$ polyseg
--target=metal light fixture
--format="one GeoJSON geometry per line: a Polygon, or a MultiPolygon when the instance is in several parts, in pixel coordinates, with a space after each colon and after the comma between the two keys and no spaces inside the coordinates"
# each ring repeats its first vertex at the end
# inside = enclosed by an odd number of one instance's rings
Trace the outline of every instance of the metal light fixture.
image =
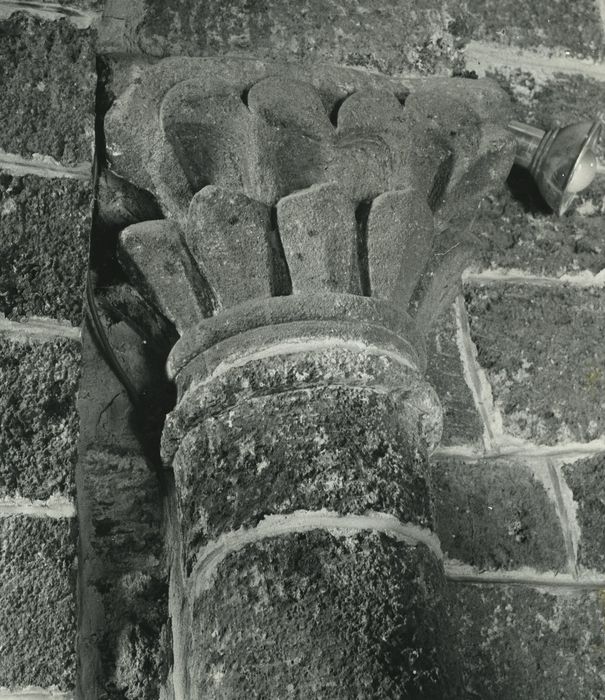
{"type": "Polygon", "coordinates": [[[598,161],[596,153],[597,146],[605,121],[604,116],[600,115],[594,122],[582,122],[547,131],[515,121],[509,123],[508,128],[515,134],[517,141],[516,163],[528,169],[534,178],[541,193],[547,203],[560,216],[568,209],[576,194],[588,187],[598,173],[605,174],[605,165],[598,161]]]}

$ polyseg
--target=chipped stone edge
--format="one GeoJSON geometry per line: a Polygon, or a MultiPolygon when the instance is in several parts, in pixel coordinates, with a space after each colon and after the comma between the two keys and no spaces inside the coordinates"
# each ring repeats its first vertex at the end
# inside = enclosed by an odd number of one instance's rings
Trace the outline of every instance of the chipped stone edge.
{"type": "Polygon", "coordinates": [[[86,29],[97,25],[101,22],[102,13],[97,11],[65,6],[56,3],[38,2],[27,2],[23,0],[0,0],[0,19],[4,19],[9,18],[14,12],[23,12],[40,18],[45,20],[54,21],[62,19],[66,19],[79,29],[86,29]]]}
{"type": "Polygon", "coordinates": [[[243,528],[222,534],[203,548],[198,561],[189,579],[196,599],[202,592],[211,589],[219,564],[231,553],[239,550],[248,545],[265,539],[289,534],[306,532],[314,530],[324,530],[336,535],[345,536],[368,530],[382,533],[412,546],[422,544],[428,547],[440,561],[444,558],[438,538],[431,530],[409,523],[403,523],[393,515],[369,511],[363,515],[341,515],[335,512],[323,509],[315,511],[301,510],[286,514],[265,516],[254,528],[243,528]]]}
{"type": "MultiPolygon", "coordinates": [[[[553,50],[534,51],[512,47],[494,42],[488,42],[472,40],[465,46],[466,69],[474,71],[480,77],[484,77],[490,70],[507,67],[543,75],[551,79],[558,74],[576,75],[580,74],[599,81],[605,81],[605,64],[588,59],[579,59],[560,54],[553,50]]],[[[603,0],[598,1],[603,4],[603,0]]]]}
{"type": "Polygon", "coordinates": [[[22,322],[10,321],[4,317],[0,317],[0,337],[6,336],[16,340],[34,340],[43,341],[59,337],[62,337],[76,341],[81,342],[81,329],[51,318],[41,317],[31,317],[22,322]]]}
{"type": "Polygon", "coordinates": [[[470,269],[465,270],[462,276],[463,283],[469,283],[477,285],[496,283],[521,284],[549,287],[571,286],[581,288],[605,288],[605,268],[596,274],[588,270],[575,273],[565,273],[559,276],[537,275],[519,268],[493,268],[485,270],[477,271],[470,269]]]}
{"type": "Polygon", "coordinates": [[[43,688],[35,686],[25,686],[27,687],[11,689],[6,687],[0,687],[0,698],[23,698],[27,700],[75,700],[75,692],[63,691],[53,688],[43,688]]]}
{"type": "Polygon", "coordinates": [[[494,403],[491,386],[485,372],[480,366],[477,360],[477,348],[472,340],[468,318],[463,296],[459,295],[454,303],[456,327],[456,340],[462,364],[464,379],[471,392],[475,405],[483,424],[483,442],[486,450],[491,450],[503,433],[502,418],[494,403]]]}
{"type": "Polygon", "coordinates": [[[73,500],[61,495],[53,495],[45,500],[32,500],[17,496],[0,498],[0,518],[15,516],[44,517],[54,519],[67,519],[76,517],[76,508],[73,500]]]}
{"type": "MultiPolygon", "coordinates": [[[[91,162],[84,162],[74,166],[68,166],[64,165],[50,156],[34,153],[30,159],[18,154],[10,153],[0,149],[0,170],[16,176],[32,175],[44,178],[66,178],[87,181],[91,180],[92,166],[91,162]]],[[[0,0],[0,10],[2,5],[0,0]]],[[[0,11],[0,20],[2,15],[0,11]]]]}

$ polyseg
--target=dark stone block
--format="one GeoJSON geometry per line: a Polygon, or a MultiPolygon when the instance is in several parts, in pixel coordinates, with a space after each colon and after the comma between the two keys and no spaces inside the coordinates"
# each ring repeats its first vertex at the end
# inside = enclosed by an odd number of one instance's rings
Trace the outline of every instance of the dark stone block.
{"type": "Polygon", "coordinates": [[[192,644],[188,653],[200,662],[190,667],[192,682],[189,697],[252,697],[367,698],[384,699],[397,697],[446,699],[462,697],[451,665],[452,649],[440,600],[444,589],[442,574],[431,553],[424,547],[410,547],[373,532],[340,537],[321,531],[265,539],[230,555],[220,563],[212,588],[202,593],[193,606],[192,644]]]}
{"type": "Polygon", "coordinates": [[[12,688],[30,686],[47,687],[56,686],[63,691],[72,691],[75,685],[76,648],[75,547],[76,534],[74,521],[12,516],[0,519],[0,686],[12,688]]]}
{"type": "Polygon", "coordinates": [[[578,560],[579,564],[590,569],[605,571],[605,452],[600,455],[565,466],[563,472],[568,485],[572,490],[574,499],[577,503],[577,518],[581,533],[579,545],[578,560]]]}
{"type": "Polygon", "coordinates": [[[449,308],[435,324],[435,330],[427,337],[427,362],[426,379],[436,390],[443,408],[443,436],[441,442],[442,446],[461,445],[480,445],[484,427],[475,406],[473,396],[466,382],[459,350],[456,339],[456,324],[453,306],[449,308]]]}
{"type": "Polygon", "coordinates": [[[513,569],[526,566],[541,570],[563,570],[566,564],[566,550],[558,515],[541,482],[537,481],[525,465],[509,460],[484,460],[474,463],[451,459],[434,461],[431,470],[432,493],[434,498],[436,528],[445,556],[482,569],[513,569]]]}
{"type": "Polygon", "coordinates": [[[71,494],[74,488],[74,467],[77,455],[78,419],[75,402],[80,372],[80,346],[78,342],[62,338],[40,341],[18,340],[0,336],[0,494],[9,495],[18,494],[29,499],[45,499],[56,493],[71,494]]]}
{"type": "Polygon", "coordinates": [[[472,337],[477,347],[479,364],[486,370],[492,389],[496,407],[502,414],[505,433],[536,443],[550,445],[571,441],[589,441],[605,434],[605,344],[605,292],[600,288],[546,287],[513,284],[499,285],[489,284],[481,287],[467,286],[466,297],[472,337]]]}
{"type": "MultiPolygon", "coordinates": [[[[311,60],[361,66],[388,73],[395,73],[411,69],[424,73],[449,72],[450,67],[461,63],[459,51],[460,41],[448,31],[450,20],[439,1],[428,0],[418,3],[390,0],[386,3],[369,0],[344,2],[308,0],[298,4],[294,13],[291,4],[278,0],[251,4],[242,0],[229,3],[228,7],[217,0],[212,0],[201,5],[193,0],[147,0],[142,16],[129,18],[126,24],[136,30],[136,45],[146,53],[157,56],[176,55],[210,55],[224,53],[242,52],[264,58],[283,58],[302,61],[311,60]]],[[[108,35],[106,40],[115,46],[117,37],[108,35]]]]}
{"type": "Polygon", "coordinates": [[[94,32],[90,30],[77,30],[67,19],[47,22],[23,13],[18,13],[0,22],[0,90],[2,97],[0,104],[0,147],[8,152],[29,156],[35,153],[49,155],[67,165],[91,160],[91,147],[94,133],[95,61],[94,32]]]}
{"type": "Polygon", "coordinates": [[[603,43],[602,22],[596,3],[591,0],[578,0],[572,3],[563,3],[540,0],[529,3],[520,3],[516,0],[448,0],[445,4],[454,18],[450,26],[450,31],[461,38],[492,41],[508,46],[526,49],[537,49],[543,47],[582,58],[600,59],[603,54],[603,43]]]}
{"type": "Polygon", "coordinates": [[[452,597],[451,622],[457,632],[457,641],[467,693],[459,697],[487,700],[510,700],[514,698],[582,700],[603,698],[603,669],[605,662],[605,618],[602,592],[550,591],[521,586],[467,585],[453,582],[449,584],[452,597]]]}
{"type": "Polygon", "coordinates": [[[90,186],[74,180],[62,179],[45,179],[32,176],[14,177],[6,173],[0,173],[0,256],[2,263],[0,274],[0,312],[12,319],[28,316],[42,316],[68,320],[77,327],[81,322],[87,270],[91,199],[92,195],[90,186]]]}

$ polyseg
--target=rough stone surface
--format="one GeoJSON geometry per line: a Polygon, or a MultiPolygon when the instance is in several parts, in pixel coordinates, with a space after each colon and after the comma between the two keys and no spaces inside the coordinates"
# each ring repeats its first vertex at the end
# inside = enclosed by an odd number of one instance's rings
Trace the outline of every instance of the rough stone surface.
{"type": "Polygon", "coordinates": [[[436,390],[443,408],[443,434],[441,442],[442,446],[461,445],[480,445],[483,432],[483,425],[475,406],[472,394],[466,382],[459,350],[456,339],[456,323],[453,305],[443,313],[435,325],[435,330],[427,337],[427,360],[426,379],[436,390]]]}
{"type": "Polygon", "coordinates": [[[287,196],[279,201],[277,207],[277,220],[282,244],[288,261],[294,294],[315,293],[321,290],[356,293],[361,289],[357,259],[357,226],[354,204],[337,185],[330,183],[312,187],[287,196]]]}
{"type": "Polygon", "coordinates": [[[174,463],[178,493],[181,498],[181,518],[189,560],[195,555],[195,547],[206,540],[242,526],[253,526],[266,514],[325,508],[331,511],[362,514],[369,510],[396,514],[403,521],[430,527],[429,498],[426,481],[428,467],[401,418],[400,402],[387,394],[356,388],[322,386],[248,400],[215,417],[205,420],[182,441],[174,463]]]}
{"type": "Polygon", "coordinates": [[[80,347],[78,342],[60,338],[43,342],[37,341],[15,340],[0,336],[0,493],[4,495],[19,495],[33,499],[46,499],[53,493],[72,494],[74,486],[74,467],[76,459],[78,435],[78,418],[75,402],[80,373],[80,347]]]}
{"type": "Polygon", "coordinates": [[[425,547],[411,548],[373,532],[338,538],[326,532],[313,532],[263,540],[231,554],[220,564],[213,587],[203,593],[194,604],[191,653],[200,662],[190,666],[191,686],[189,697],[272,697],[391,698],[395,697],[460,698],[448,643],[450,639],[440,602],[444,582],[438,566],[425,547]]]}
{"type": "Polygon", "coordinates": [[[269,232],[270,228],[270,211],[268,207],[237,192],[208,185],[193,197],[190,209],[190,224],[185,236],[192,254],[205,274],[205,278],[213,291],[219,308],[227,308],[252,298],[262,298],[271,296],[272,282],[269,232]]]}
{"type": "Polygon", "coordinates": [[[605,452],[600,455],[573,463],[564,467],[563,471],[567,484],[571,488],[574,499],[577,504],[577,519],[581,534],[579,545],[578,558],[579,564],[587,568],[605,572],[605,485],[604,481],[605,469],[605,452]]]}
{"type": "MultiPolygon", "coordinates": [[[[571,208],[563,217],[554,216],[540,195],[534,182],[524,169],[514,168],[508,180],[508,188],[499,194],[493,193],[483,201],[475,228],[482,244],[482,265],[486,267],[520,268],[538,274],[558,275],[562,273],[586,270],[596,273],[605,267],[605,246],[602,239],[602,232],[605,221],[605,181],[598,177],[589,188],[578,195],[571,208]]],[[[579,75],[559,75],[546,79],[521,70],[500,71],[490,74],[511,96],[517,120],[535,125],[546,130],[580,121],[593,120],[600,105],[605,103],[605,84],[579,75]]]]}
{"type": "Polygon", "coordinates": [[[24,13],[19,13],[0,21],[0,87],[3,97],[0,107],[0,147],[8,152],[28,156],[34,153],[49,155],[67,165],[90,161],[94,126],[95,66],[94,32],[90,30],[78,30],[67,20],[45,22],[24,13]]]}
{"type": "Polygon", "coordinates": [[[75,686],[76,651],[75,548],[76,533],[74,521],[13,516],[0,518],[0,686],[12,688],[26,686],[50,687],[55,686],[65,691],[72,691],[75,686]]]}
{"type": "Polygon", "coordinates": [[[566,551],[558,515],[541,482],[536,480],[524,464],[510,460],[482,460],[474,463],[453,459],[443,460],[434,460],[431,466],[432,495],[434,500],[436,530],[445,556],[482,569],[514,569],[526,566],[541,570],[561,571],[566,566],[566,551]]]}
{"type": "Polygon", "coordinates": [[[520,3],[515,0],[446,0],[446,5],[454,18],[449,30],[462,38],[493,41],[505,46],[532,49],[547,48],[559,53],[572,54],[578,57],[598,59],[602,57],[604,48],[602,26],[597,4],[589,0],[581,0],[571,3],[551,2],[547,0],[540,0],[530,3],[520,3]]]}
{"type": "Polygon", "coordinates": [[[477,347],[479,364],[486,370],[492,389],[496,408],[502,413],[505,432],[536,443],[549,445],[571,441],[589,441],[605,434],[605,375],[603,369],[605,365],[605,295],[602,289],[594,288],[581,289],[565,286],[556,288],[508,284],[502,285],[467,286],[466,297],[472,338],[477,347]]]}
{"type": "Polygon", "coordinates": [[[457,630],[457,647],[465,652],[460,657],[466,691],[458,697],[486,700],[510,700],[514,698],[582,700],[599,700],[603,699],[605,651],[605,616],[602,592],[554,592],[520,586],[466,585],[454,582],[449,584],[452,600],[450,612],[452,627],[457,630]]]}
{"type": "Polygon", "coordinates": [[[427,0],[421,3],[365,0],[328,1],[308,0],[298,5],[296,13],[284,0],[272,0],[252,5],[242,0],[230,3],[227,9],[217,0],[213,0],[200,6],[192,0],[178,0],[168,3],[157,0],[148,0],[115,28],[122,34],[120,38],[103,33],[103,42],[110,48],[134,47],[154,56],[179,55],[206,55],[240,52],[273,59],[277,58],[304,61],[320,60],[365,67],[388,73],[396,73],[409,69],[428,74],[447,71],[460,63],[459,49],[462,43],[447,30],[451,19],[441,2],[427,0]]]}
{"type": "Polygon", "coordinates": [[[81,323],[86,277],[92,192],[89,185],[73,180],[40,178],[32,176],[16,177],[0,172],[0,256],[2,263],[0,270],[0,312],[13,320],[28,316],[43,316],[69,321],[76,326],[81,323]]]}

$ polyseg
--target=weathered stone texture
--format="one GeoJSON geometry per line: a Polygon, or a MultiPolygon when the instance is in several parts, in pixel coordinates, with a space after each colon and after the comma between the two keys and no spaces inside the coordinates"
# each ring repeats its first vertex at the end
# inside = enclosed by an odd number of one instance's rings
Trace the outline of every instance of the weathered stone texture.
{"type": "Polygon", "coordinates": [[[435,330],[427,337],[427,360],[426,379],[436,390],[443,408],[443,433],[441,442],[442,446],[461,445],[480,445],[483,432],[483,424],[475,406],[472,394],[466,382],[459,349],[456,338],[457,331],[454,308],[450,307],[441,316],[435,324],[435,330]]]}
{"type": "Polygon", "coordinates": [[[505,431],[512,435],[541,444],[551,445],[568,441],[589,441],[605,434],[605,344],[605,295],[602,289],[595,288],[553,287],[508,284],[504,285],[467,286],[466,295],[472,338],[477,346],[479,363],[486,371],[492,387],[496,408],[502,412],[505,431]]]}
{"type": "Polygon", "coordinates": [[[530,3],[520,3],[516,0],[446,0],[446,6],[455,19],[450,26],[450,31],[466,40],[471,39],[493,41],[505,47],[532,49],[547,48],[559,53],[572,54],[581,58],[602,58],[604,46],[601,20],[596,3],[589,0],[578,0],[572,3],[551,2],[547,0],[536,0],[530,3]]]}
{"type": "Polygon", "coordinates": [[[248,400],[213,418],[208,418],[182,441],[174,463],[178,490],[182,495],[181,512],[182,526],[188,540],[188,550],[195,549],[195,544],[242,526],[254,526],[266,514],[323,509],[343,513],[364,513],[369,510],[395,514],[403,521],[430,527],[429,500],[426,483],[427,463],[417,452],[402,420],[400,402],[394,397],[362,388],[357,389],[325,385],[315,389],[306,389],[248,400]],[[205,465],[202,473],[199,469],[200,459],[205,465]]]}
{"type": "Polygon", "coordinates": [[[564,467],[563,471],[567,483],[572,491],[574,500],[577,504],[577,519],[581,534],[579,545],[578,558],[579,564],[587,568],[605,572],[605,453],[597,456],[579,461],[564,467]]]}
{"type": "Polygon", "coordinates": [[[433,460],[431,471],[432,496],[434,500],[436,529],[445,556],[482,569],[514,569],[526,566],[541,570],[561,571],[566,567],[566,550],[560,523],[554,504],[547,494],[542,483],[535,478],[524,464],[513,460],[481,460],[475,463],[454,459],[433,460]]]}
{"type": "Polygon", "coordinates": [[[33,499],[45,499],[55,493],[72,494],[74,486],[74,467],[76,459],[78,435],[78,418],[75,403],[80,371],[80,346],[76,341],[60,338],[44,342],[38,341],[16,340],[0,336],[0,493],[8,496],[16,494],[33,499]]]}
{"type": "Polygon", "coordinates": [[[449,584],[452,597],[451,623],[457,631],[457,647],[464,652],[460,656],[466,692],[458,697],[486,700],[509,700],[520,698],[535,700],[551,700],[558,698],[569,700],[599,700],[603,699],[605,652],[605,617],[602,591],[588,592],[549,591],[519,586],[467,585],[453,582],[449,584]]]}
{"type": "Polygon", "coordinates": [[[29,156],[35,153],[51,156],[67,165],[91,160],[91,151],[94,129],[95,64],[94,32],[90,30],[79,30],[66,20],[46,22],[23,13],[18,13],[0,22],[0,90],[2,97],[0,104],[0,147],[8,152],[29,156]]]}
{"type": "Polygon", "coordinates": [[[0,312],[13,320],[28,316],[42,316],[69,321],[76,326],[81,323],[85,290],[92,191],[89,185],[74,180],[38,178],[34,176],[16,177],[0,172],[0,260],[0,312]]]}
{"type": "Polygon", "coordinates": [[[194,607],[193,641],[189,653],[200,662],[189,665],[191,684],[187,697],[285,697],[376,698],[411,697],[442,699],[460,697],[451,655],[451,642],[440,600],[445,585],[434,558],[423,546],[413,548],[373,532],[341,537],[319,531],[262,540],[228,556],[219,565],[212,587],[201,594],[194,607]]]}
{"type": "MultiPolygon", "coordinates": [[[[447,71],[460,63],[460,41],[447,30],[451,19],[442,2],[426,0],[420,3],[394,1],[378,2],[371,0],[306,0],[295,7],[283,0],[272,0],[252,4],[239,0],[225,4],[215,0],[200,5],[192,0],[178,0],[168,3],[157,0],[146,0],[135,17],[128,18],[124,40],[129,40],[127,44],[154,56],[179,55],[207,55],[238,52],[256,55],[260,58],[277,58],[304,61],[329,61],[335,63],[362,66],[388,73],[395,73],[410,69],[428,74],[447,71]],[[128,30],[135,35],[129,37],[128,30]]],[[[115,35],[103,35],[104,42],[110,47],[119,48],[115,35]]]]}
{"type": "Polygon", "coordinates": [[[65,691],[72,691],[75,686],[76,641],[75,558],[75,523],[71,520],[61,520],[14,516],[0,518],[0,686],[12,688],[27,686],[49,687],[55,686],[65,691]]]}

